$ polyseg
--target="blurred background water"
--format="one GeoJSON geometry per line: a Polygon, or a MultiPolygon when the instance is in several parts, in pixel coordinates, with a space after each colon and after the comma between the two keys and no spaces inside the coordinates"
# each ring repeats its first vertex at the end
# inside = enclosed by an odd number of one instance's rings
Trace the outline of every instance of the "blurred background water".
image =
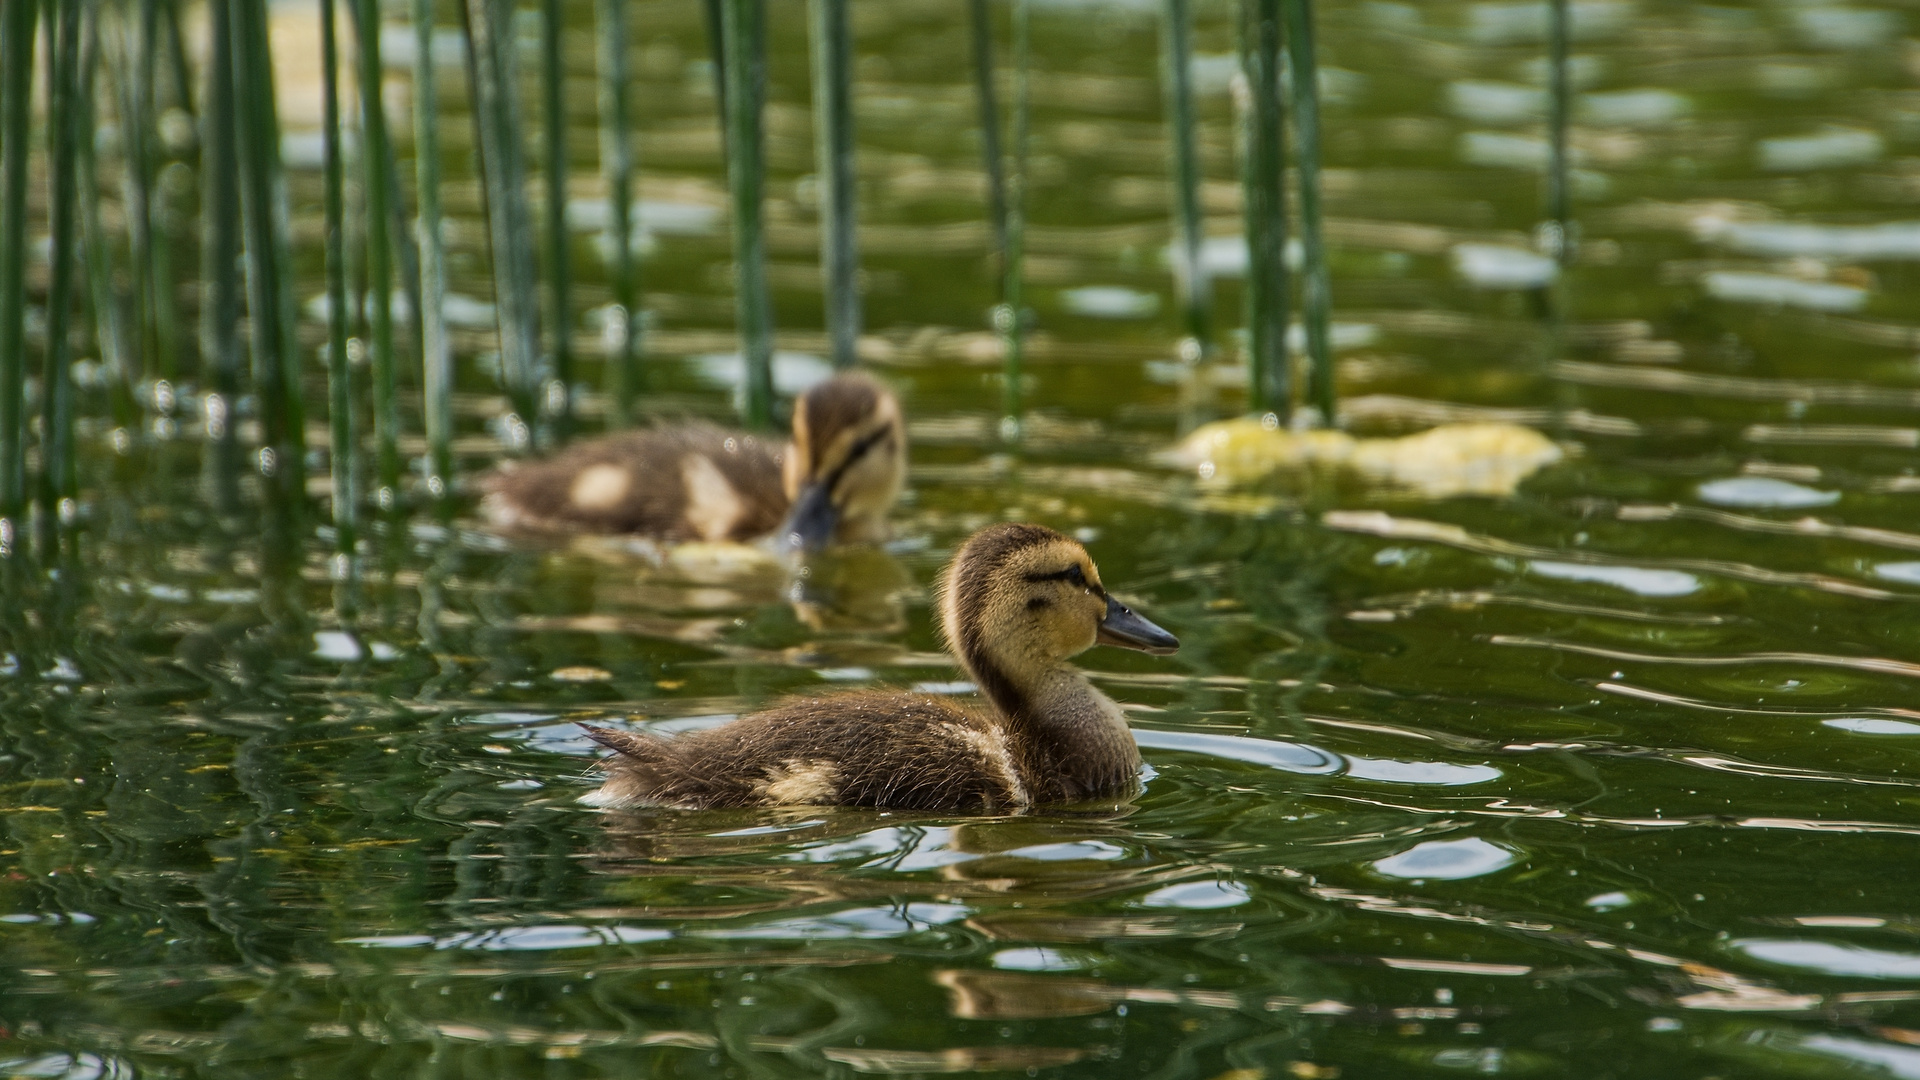
{"type": "MultiPolygon", "coordinates": [[[[1920,708],[1919,527],[1920,13],[1903,4],[1582,0],[1573,6],[1571,193],[1582,242],[1564,273],[1535,247],[1547,150],[1544,3],[1339,1],[1320,8],[1323,170],[1343,422],[1365,436],[1489,418],[1538,427],[1566,451],[1507,498],[1436,497],[1323,472],[1229,489],[1153,459],[1195,424],[1242,411],[1246,376],[1228,331],[1216,359],[1181,359],[1155,2],[1032,0],[1026,423],[1018,449],[1003,446],[994,278],[963,4],[949,0],[852,4],[866,334],[860,357],[901,393],[913,443],[911,487],[890,546],[821,556],[805,578],[600,542],[538,543],[486,532],[470,503],[368,520],[357,579],[342,580],[327,527],[285,530],[257,508],[221,513],[204,492],[205,387],[191,362],[117,414],[81,357],[79,551],[52,572],[9,568],[0,721],[0,1076],[769,1076],[980,1072],[1234,1080],[1489,1075],[1608,1077],[1920,1076],[1920,708]],[[1126,812],[990,819],[828,810],[603,815],[575,804],[594,778],[578,719],[677,730],[720,722],[785,694],[881,684],[967,694],[930,624],[929,582],[968,531],[998,519],[1033,519],[1081,537],[1116,591],[1183,640],[1168,660],[1096,650],[1082,660],[1135,722],[1153,777],[1126,812]]],[[[698,4],[629,3],[649,416],[730,416],[741,367],[713,72],[698,4]]],[[[767,235],[782,399],[826,373],[805,11],[770,8],[767,235]]],[[[469,477],[504,454],[487,250],[458,31],[440,28],[457,465],[469,477]]],[[[324,324],[316,9],[286,1],[270,7],[309,400],[320,401],[324,324]]],[[[593,5],[569,0],[565,44],[581,427],[597,427],[609,208],[597,171],[593,5]]],[[[1220,327],[1237,327],[1244,258],[1232,136],[1233,6],[1200,0],[1193,33],[1204,212],[1220,327]]],[[[411,178],[405,5],[385,11],[387,113],[411,178]]],[[[160,175],[183,253],[194,234],[189,125],[160,175]]],[[[191,357],[194,291],[182,287],[181,355],[191,357]]],[[[205,13],[179,8],[190,51],[205,13]]]]}

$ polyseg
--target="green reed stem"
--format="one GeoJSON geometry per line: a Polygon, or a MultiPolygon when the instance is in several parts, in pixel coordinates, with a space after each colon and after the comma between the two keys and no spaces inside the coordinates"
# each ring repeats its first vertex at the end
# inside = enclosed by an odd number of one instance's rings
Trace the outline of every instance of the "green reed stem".
{"type": "MultiPolygon", "coordinates": [[[[126,340],[120,296],[113,282],[114,251],[100,215],[100,187],[95,141],[97,122],[96,86],[100,63],[99,4],[87,3],[82,14],[81,48],[76,119],[80,126],[76,140],[82,240],[85,256],[91,321],[100,357],[109,374],[110,401],[115,424],[132,423],[133,411],[131,393],[132,365],[126,340]]],[[[211,6],[220,10],[220,18],[211,20],[216,27],[225,25],[224,4],[216,3],[211,6]]]]}
{"type": "MultiPolygon", "coordinates": [[[[702,0],[703,21],[707,35],[711,56],[716,106],[723,125],[727,114],[726,36],[725,27],[724,0],[702,0]]],[[[723,140],[723,154],[726,147],[723,140]]]]}
{"type": "MultiPolygon", "coordinates": [[[[386,180],[388,215],[388,235],[392,239],[391,252],[399,284],[408,302],[408,310],[417,311],[421,310],[420,271],[415,248],[405,241],[413,229],[407,215],[395,142],[389,125],[385,145],[385,159],[383,171],[386,180]]],[[[354,25],[356,40],[364,32],[365,14],[360,3],[349,3],[344,6],[354,25]]],[[[411,360],[417,363],[421,361],[421,339],[416,323],[415,332],[410,336],[411,360]]],[[[399,356],[396,351],[396,372],[400,371],[399,356]]],[[[356,311],[365,310],[362,304],[356,311]]]]}
{"type": "MultiPolygon", "coordinates": [[[[77,134],[80,124],[77,107],[81,0],[52,0],[48,22],[49,216],[51,258],[42,403],[41,522],[49,540],[58,524],[71,517],[70,502],[77,494],[77,472],[74,457],[74,390],[71,375],[71,336],[76,268],[77,134]]],[[[43,541],[43,549],[51,553],[56,545],[43,541]]]]}
{"type": "Polygon", "coordinates": [[[1012,46],[1014,71],[1012,134],[1012,168],[1009,175],[1004,276],[1004,305],[995,318],[1000,324],[1004,344],[1002,440],[1009,442],[1019,441],[1024,411],[1024,308],[1023,285],[1030,123],[1030,13],[1028,0],[1013,0],[1012,46]]]}
{"type": "Polygon", "coordinates": [[[825,314],[834,366],[850,368],[857,362],[858,341],[862,328],[862,299],[860,294],[855,163],[855,140],[852,94],[853,43],[846,0],[810,0],[816,162],[822,237],[821,256],[825,293],[825,314]]]}
{"type": "MultiPolygon", "coordinates": [[[[399,286],[407,301],[407,311],[421,311],[421,273],[417,248],[410,240],[414,237],[414,223],[408,216],[405,195],[402,189],[400,165],[391,128],[386,141],[387,151],[384,171],[388,185],[389,234],[394,240],[392,249],[399,286]]],[[[396,354],[397,370],[403,370],[402,360],[418,366],[423,357],[423,345],[417,319],[413,331],[406,339],[406,352],[396,354]]]]}
{"type": "Polygon", "coordinates": [[[158,72],[161,43],[161,0],[140,0],[135,82],[130,86],[128,126],[137,125],[143,130],[125,136],[130,155],[126,163],[139,199],[138,229],[144,256],[136,265],[147,268],[140,283],[146,325],[145,354],[151,360],[149,376],[169,381],[177,376],[177,325],[170,240],[172,217],[167,193],[161,182],[162,148],[159,144],[158,72]]]}
{"type": "Polygon", "coordinates": [[[745,368],[744,411],[746,424],[757,429],[771,427],[773,401],[771,304],[766,272],[766,253],[763,216],[764,158],[762,119],[765,77],[765,0],[723,0],[726,95],[725,143],[732,201],[738,331],[745,368]]]}
{"type": "Polygon", "coordinates": [[[392,157],[382,95],[383,68],[381,56],[378,0],[347,0],[360,5],[360,16],[353,24],[357,34],[362,141],[360,159],[363,169],[368,296],[371,324],[370,354],[373,385],[373,423],[376,447],[377,504],[384,510],[397,505],[401,468],[398,446],[398,415],[392,305],[393,282],[389,163],[392,157]]]}
{"type": "Polygon", "coordinates": [[[1162,61],[1167,116],[1172,155],[1175,207],[1175,243],[1173,249],[1175,284],[1191,346],[1183,348],[1183,353],[1198,361],[1211,349],[1211,284],[1201,260],[1204,228],[1200,196],[1201,169],[1192,81],[1191,0],[1166,0],[1163,10],[1162,61]]]}
{"type": "Polygon", "coordinates": [[[415,50],[413,70],[414,146],[418,209],[417,232],[420,266],[420,301],[417,307],[421,346],[424,425],[429,446],[427,487],[430,495],[438,501],[450,496],[453,471],[452,352],[444,311],[447,270],[442,225],[438,100],[433,45],[434,0],[411,0],[415,50]]]}
{"type": "Polygon", "coordinates": [[[987,0],[969,0],[973,68],[981,134],[983,164],[988,186],[988,213],[995,235],[995,256],[999,259],[1002,272],[1008,247],[1007,201],[1004,153],[1001,140],[999,107],[997,97],[992,28],[987,0]]]}
{"type": "Polygon", "coordinates": [[[612,310],[607,313],[605,375],[610,427],[624,427],[631,423],[633,396],[642,389],[635,358],[641,354],[639,304],[635,261],[632,249],[634,171],[627,89],[630,78],[627,55],[629,45],[624,0],[597,0],[596,13],[598,40],[601,166],[610,212],[612,310]]]}
{"type": "Polygon", "coordinates": [[[248,282],[248,308],[254,356],[253,374],[260,401],[264,443],[261,466],[277,496],[276,505],[299,507],[305,493],[304,420],[298,357],[294,344],[290,262],[286,232],[287,204],[279,154],[279,137],[264,0],[230,0],[233,30],[237,141],[248,282]]]}
{"type": "Polygon", "coordinates": [[[241,247],[241,223],[237,182],[236,117],[230,7],[220,0],[209,3],[208,67],[202,118],[202,219],[203,227],[202,366],[210,385],[203,406],[209,449],[209,477],[215,505],[223,512],[231,512],[238,506],[238,447],[234,409],[240,395],[241,347],[238,331],[241,292],[238,264],[241,247]]]}
{"type": "Polygon", "coordinates": [[[154,367],[151,373],[156,379],[171,381],[177,379],[180,371],[178,353],[179,330],[176,280],[173,252],[173,235],[178,220],[174,205],[174,192],[170,191],[156,153],[149,205],[149,237],[150,271],[148,292],[152,331],[154,367]]]}
{"type": "Polygon", "coordinates": [[[1330,338],[1331,302],[1330,275],[1322,228],[1320,165],[1321,150],[1316,43],[1312,0],[1287,0],[1286,38],[1290,64],[1292,119],[1294,123],[1303,265],[1303,318],[1309,370],[1308,396],[1320,413],[1322,423],[1331,426],[1335,421],[1336,393],[1330,338]]]}
{"type": "Polygon", "coordinates": [[[154,70],[153,51],[157,13],[155,0],[139,0],[131,42],[122,39],[122,45],[132,53],[118,71],[119,127],[123,169],[122,188],[131,265],[136,269],[131,295],[132,351],[136,381],[152,374],[158,345],[155,323],[157,299],[154,289],[153,199],[154,159],[150,145],[158,124],[150,109],[154,70]]]}
{"type": "Polygon", "coordinates": [[[191,63],[188,58],[179,13],[179,0],[164,0],[162,8],[169,70],[173,78],[174,104],[191,117],[196,111],[193,95],[191,63]]]}
{"type": "Polygon", "coordinates": [[[342,129],[339,100],[335,0],[321,0],[320,9],[323,73],[325,268],[328,303],[326,361],[328,376],[332,507],[337,553],[350,558],[357,548],[358,500],[353,481],[355,448],[353,425],[351,376],[347,353],[347,327],[350,314],[347,304],[345,278],[346,260],[342,129]]]}
{"type": "Polygon", "coordinates": [[[568,169],[566,141],[565,82],[562,51],[564,28],[562,0],[544,0],[542,45],[544,97],[546,275],[549,288],[549,316],[552,328],[552,379],[547,385],[544,405],[560,442],[569,436],[572,425],[573,358],[571,344],[571,255],[566,220],[568,169]]]}
{"type": "Polygon", "coordinates": [[[10,0],[0,12],[0,551],[10,555],[24,539],[26,504],[25,371],[25,270],[27,259],[27,192],[30,121],[36,3],[10,0]]]}
{"type": "Polygon", "coordinates": [[[142,0],[139,66],[139,83],[135,96],[141,110],[140,119],[151,128],[140,140],[144,159],[141,172],[147,189],[147,223],[149,256],[147,290],[155,378],[172,381],[178,378],[178,320],[172,245],[175,222],[172,193],[164,181],[165,149],[159,140],[159,73],[161,52],[166,43],[163,17],[172,7],[163,0],[142,0]]]}
{"type": "Polygon", "coordinates": [[[1246,97],[1241,104],[1241,157],[1245,228],[1249,259],[1246,279],[1250,410],[1286,418],[1290,408],[1290,378],[1286,349],[1289,285],[1285,260],[1286,222],[1282,168],[1284,157],[1279,77],[1281,35],[1280,0],[1241,0],[1239,46],[1246,97]]]}
{"type": "Polygon", "coordinates": [[[1549,22],[1549,124],[1550,154],[1547,178],[1546,214],[1552,230],[1549,253],[1564,264],[1572,258],[1574,244],[1570,207],[1568,131],[1570,110],[1570,87],[1568,73],[1570,18],[1567,0],[1548,0],[1549,22]]]}
{"type": "Polygon", "coordinates": [[[515,449],[534,448],[538,443],[538,406],[535,393],[539,363],[539,326],[533,232],[525,201],[525,167],[519,133],[516,51],[511,0],[465,0],[464,13],[471,85],[475,96],[474,120],[479,143],[493,261],[493,277],[499,330],[503,381],[519,422],[509,428],[524,435],[515,449]]]}

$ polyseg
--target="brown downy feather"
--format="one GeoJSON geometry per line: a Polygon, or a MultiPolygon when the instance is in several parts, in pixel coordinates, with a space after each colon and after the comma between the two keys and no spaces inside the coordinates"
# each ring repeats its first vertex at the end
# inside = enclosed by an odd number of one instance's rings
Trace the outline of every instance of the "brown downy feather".
{"type": "Polygon", "coordinates": [[[943,578],[939,607],[948,641],[993,708],[985,713],[921,694],[870,691],[788,701],[722,726],[666,739],[590,727],[588,731],[614,754],[602,762],[608,781],[584,801],[607,807],[646,805],[692,808],[821,804],[935,810],[1022,810],[1033,804],[1130,797],[1137,789],[1138,751],[1118,706],[1066,662],[1113,629],[1116,608],[1134,621],[1135,647],[1172,651],[1173,639],[1108,598],[1084,549],[1065,536],[1034,526],[1001,525],[978,532],[961,550],[943,578]],[[1141,639],[1141,626],[1159,638],[1141,639]]]}
{"type": "MultiPolygon", "coordinates": [[[[907,451],[904,426],[895,396],[876,380],[861,373],[844,373],[808,389],[795,404],[792,445],[782,445],[698,422],[617,434],[581,442],[545,460],[504,468],[483,478],[485,513],[498,528],[642,535],[669,542],[752,540],[778,531],[797,500],[810,493],[818,526],[839,541],[883,540],[887,516],[904,483],[907,451]]],[[[808,543],[830,539],[823,531],[808,543]]]]}
{"type": "Polygon", "coordinates": [[[991,723],[934,696],[872,690],[816,699],[795,699],[722,726],[666,739],[592,727],[587,732],[616,755],[604,763],[609,779],[589,800],[600,805],[648,804],[688,808],[813,804],[922,809],[1015,810],[1029,804],[1014,764],[1000,749],[991,723]]]}
{"type": "Polygon", "coordinates": [[[673,542],[751,539],[776,530],[787,510],[780,449],[752,436],[733,433],[700,423],[621,433],[579,443],[550,458],[488,475],[484,508],[497,527],[639,534],[673,542]]]}

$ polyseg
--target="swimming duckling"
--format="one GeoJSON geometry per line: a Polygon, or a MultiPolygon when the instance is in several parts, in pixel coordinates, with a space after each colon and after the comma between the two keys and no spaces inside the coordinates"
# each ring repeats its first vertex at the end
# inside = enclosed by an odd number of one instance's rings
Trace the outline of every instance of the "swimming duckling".
{"type": "Polygon", "coordinates": [[[497,528],[637,534],[664,541],[746,541],[775,534],[792,547],[813,550],[833,541],[852,542],[885,539],[888,512],[904,484],[907,439],[895,396],[870,376],[847,372],[808,389],[794,404],[791,444],[778,448],[756,437],[697,422],[615,434],[578,443],[545,460],[498,471],[484,479],[483,510],[497,528]]]}
{"type": "Polygon", "coordinates": [[[999,524],[976,533],[952,560],[939,586],[938,608],[948,645],[988,700],[990,711],[964,709],[941,697],[898,691],[873,691],[790,701],[719,727],[668,739],[589,726],[590,736],[616,753],[602,762],[607,781],[582,801],[605,807],[657,806],[699,808],[794,804],[851,805],[908,809],[1017,811],[1039,804],[1131,797],[1138,789],[1139,752],[1120,708],[1067,661],[1098,642],[1165,655],[1177,650],[1178,640],[1107,594],[1091,559],[1077,542],[1039,525],[999,524]]]}

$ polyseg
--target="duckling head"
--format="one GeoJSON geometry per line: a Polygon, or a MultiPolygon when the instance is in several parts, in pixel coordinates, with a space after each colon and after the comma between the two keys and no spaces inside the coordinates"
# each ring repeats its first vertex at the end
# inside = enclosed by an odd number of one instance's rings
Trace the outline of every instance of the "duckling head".
{"type": "Polygon", "coordinates": [[[1004,523],[988,527],[971,537],[952,561],[940,584],[939,607],[947,642],[992,698],[1022,697],[1022,688],[1034,686],[1072,657],[1098,643],[1163,655],[1176,652],[1179,642],[1173,635],[1126,607],[1104,590],[1097,568],[1081,544],[1048,528],[1027,524],[1004,523]]]}
{"type": "Polygon", "coordinates": [[[885,535],[887,514],[904,484],[907,452],[904,426],[896,397],[876,380],[861,373],[844,373],[810,388],[796,401],[793,418],[793,443],[784,465],[784,483],[792,508],[780,534],[793,549],[814,550],[833,540],[878,539],[885,535]]]}

